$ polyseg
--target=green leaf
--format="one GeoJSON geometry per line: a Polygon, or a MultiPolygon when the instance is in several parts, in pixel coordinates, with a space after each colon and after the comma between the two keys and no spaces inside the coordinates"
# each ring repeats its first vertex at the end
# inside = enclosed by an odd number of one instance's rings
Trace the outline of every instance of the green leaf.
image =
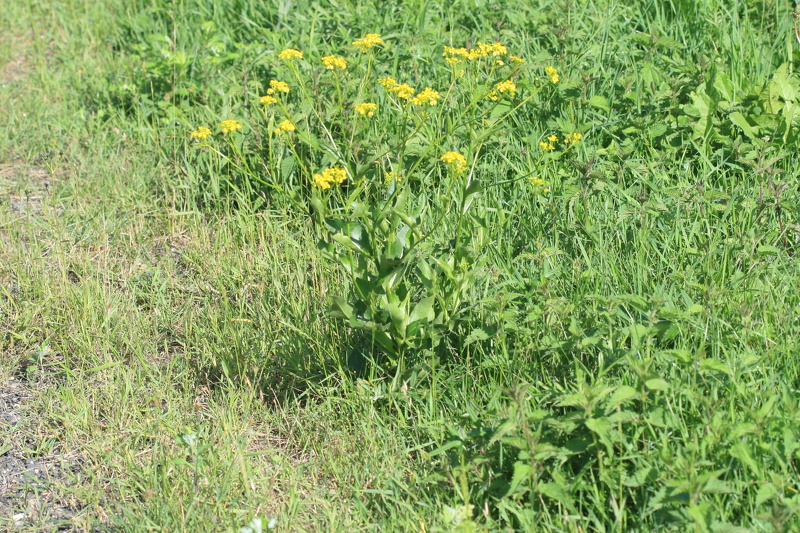
{"type": "Polygon", "coordinates": [[[782,253],[781,249],[774,246],[767,245],[763,245],[758,247],[757,254],[761,256],[776,256],[782,253]]]}
{"type": "Polygon", "coordinates": [[[353,309],[351,305],[342,297],[334,296],[332,300],[334,315],[339,316],[345,318],[349,320],[353,317],[353,309]]]}
{"type": "Polygon", "coordinates": [[[419,321],[433,322],[435,318],[434,306],[436,299],[432,296],[421,299],[414,307],[409,317],[409,322],[412,323],[419,321]]]}
{"type": "Polygon", "coordinates": [[[751,126],[744,115],[740,112],[737,111],[730,114],[729,117],[732,123],[742,129],[744,134],[749,138],[752,139],[758,136],[757,127],[751,126]]]}
{"type": "Polygon", "coordinates": [[[530,474],[533,470],[529,462],[518,461],[514,463],[514,470],[509,488],[505,495],[505,497],[511,496],[519,491],[525,481],[529,479],[530,474]]]}
{"type": "Polygon", "coordinates": [[[707,372],[721,372],[729,375],[733,375],[733,372],[729,366],[723,362],[718,360],[709,358],[710,359],[703,359],[700,363],[700,368],[707,372]]]}
{"type": "Polygon", "coordinates": [[[632,387],[625,385],[618,387],[608,400],[608,405],[610,409],[614,409],[622,404],[637,398],[639,394],[637,390],[632,387]]]}
{"type": "Polygon", "coordinates": [[[589,106],[609,112],[611,108],[609,101],[605,96],[595,95],[587,100],[586,102],[589,106]]]}
{"type": "Polygon", "coordinates": [[[651,390],[657,390],[664,391],[669,390],[670,384],[665,380],[661,378],[656,378],[645,381],[645,387],[651,390]]]}
{"type": "Polygon", "coordinates": [[[756,506],[760,506],[771,499],[779,493],[778,486],[768,482],[761,485],[756,495],[756,506]]]}
{"type": "Polygon", "coordinates": [[[488,340],[491,336],[486,332],[485,328],[475,328],[469,334],[464,342],[465,346],[481,341],[488,340]]]}
{"type": "Polygon", "coordinates": [[[623,485],[633,488],[642,486],[648,484],[648,485],[657,479],[659,473],[658,469],[653,466],[647,466],[638,470],[631,476],[624,478],[623,485]]]}
{"type": "Polygon", "coordinates": [[[537,487],[537,492],[560,503],[572,512],[575,512],[574,502],[568,493],[567,493],[562,486],[554,482],[539,483],[537,487]]]}

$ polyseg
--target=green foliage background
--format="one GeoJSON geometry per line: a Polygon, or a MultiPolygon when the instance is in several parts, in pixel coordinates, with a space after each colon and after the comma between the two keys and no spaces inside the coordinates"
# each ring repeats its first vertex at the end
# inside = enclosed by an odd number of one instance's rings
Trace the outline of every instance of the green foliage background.
{"type": "MultiPolygon", "coordinates": [[[[209,244],[186,255],[192,282],[213,288],[200,300],[178,300],[169,271],[137,280],[141,317],[171,315],[180,323],[178,372],[217,391],[252,390],[277,401],[257,408],[318,418],[342,430],[350,455],[317,467],[336,481],[339,514],[302,514],[291,497],[264,511],[242,468],[241,488],[217,491],[234,502],[230,511],[208,504],[190,480],[212,471],[214,449],[184,438],[212,430],[167,430],[179,438],[150,464],[131,463],[121,471],[120,492],[131,496],[116,524],[123,530],[237,528],[256,516],[276,517],[285,530],[556,531],[795,531],[800,529],[800,425],[798,344],[800,211],[798,195],[800,84],[793,4],[775,1],[545,1],[263,2],[254,0],[29,0],[1,7],[3,25],[22,36],[50,32],[37,42],[35,95],[6,92],[0,153],[33,161],[130,160],[120,180],[110,176],[97,194],[107,202],[102,218],[121,217],[129,208],[143,213],[181,213],[205,232],[209,244]],[[553,65],[563,79],[519,108],[486,141],[471,169],[476,181],[469,269],[454,320],[436,322],[437,343],[413,345],[404,365],[383,365],[379,343],[328,313],[331,295],[352,294],[353,287],[328,243],[324,224],[315,224],[308,177],[263,138],[274,125],[259,121],[259,97],[280,73],[275,54],[288,46],[302,50],[310,63],[325,54],[354,55],[350,42],[375,31],[387,42],[376,56],[376,72],[423,87],[451,78],[441,49],[500,41],[525,60],[518,81],[521,97],[553,65]],[[223,139],[241,158],[205,158],[188,132],[234,117],[246,123],[241,133],[223,139]],[[584,133],[575,149],[543,154],[538,143],[551,134],[584,133]],[[162,468],[172,454],[190,457],[174,464],[187,488],[171,492],[162,468]],[[225,263],[231,249],[254,250],[264,263],[225,263]],[[270,168],[283,179],[281,193],[260,179],[270,168]],[[536,191],[525,178],[535,173],[548,183],[549,192],[536,191]],[[253,322],[245,333],[231,319],[253,322]]],[[[75,356],[81,345],[51,322],[40,328],[24,309],[43,298],[34,291],[8,298],[1,348],[20,355],[46,343],[65,355],[60,372],[72,380],[104,363],[75,356]]],[[[421,185],[408,204],[435,214],[450,200],[437,186],[421,185]]],[[[55,201],[67,207],[93,196],[89,186],[68,180],[55,201]]],[[[425,257],[443,258],[455,225],[437,227],[425,257]]],[[[134,335],[113,334],[108,341],[112,353],[136,353],[134,335]]],[[[143,372],[166,377],[163,364],[139,361],[143,372]]],[[[309,450],[327,447],[324,437],[307,437],[309,450]]],[[[330,101],[331,121],[346,109],[330,101]]],[[[447,142],[429,156],[433,169],[447,142]]]]}

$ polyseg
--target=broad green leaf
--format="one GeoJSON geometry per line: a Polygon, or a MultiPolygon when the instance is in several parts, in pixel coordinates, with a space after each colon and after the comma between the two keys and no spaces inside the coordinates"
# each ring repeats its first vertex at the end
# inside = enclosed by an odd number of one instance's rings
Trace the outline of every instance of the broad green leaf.
{"type": "Polygon", "coordinates": [[[431,323],[435,318],[434,306],[436,298],[432,296],[421,299],[414,307],[409,317],[409,322],[412,323],[423,320],[431,323]]]}
{"type": "Polygon", "coordinates": [[[666,380],[659,378],[655,378],[646,381],[645,386],[650,390],[657,390],[664,391],[669,390],[670,384],[666,380]]]}
{"type": "Polygon", "coordinates": [[[729,117],[732,123],[742,129],[744,134],[749,138],[753,139],[758,136],[757,127],[751,126],[744,115],[740,112],[737,111],[730,114],[729,117]]]}
{"type": "Polygon", "coordinates": [[[647,466],[638,470],[631,476],[624,478],[623,485],[634,488],[649,484],[656,480],[658,478],[659,472],[657,468],[653,466],[647,466]]]}
{"type": "Polygon", "coordinates": [[[575,510],[574,503],[571,497],[564,488],[555,482],[538,483],[537,492],[554,500],[555,500],[563,505],[572,512],[575,510]]]}
{"type": "Polygon", "coordinates": [[[757,506],[761,505],[773,498],[773,497],[779,493],[778,487],[771,483],[766,482],[762,484],[757,492],[755,502],[757,506]]]}
{"type": "Polygon", "coordinates": [[[609,101],[605,96],[595,95],[587,100],[586,102],[589,106],[607,111],[611,111],[611,107],[609,101]]]}
{"type": "Polygon", "coordinates": [[[715,359],[708,358],[700,361],[700,368],[705,371],[710,372],[720,372],[731,375],[734,373],[729,366],[723,362],[715,359]]]}
{"type": "Polygon", "coordinates": [[[637,390],[632,387],[625,385],[618,387],[610,397],[608,403],[609,408],[616,408],[622,404],[637,398],[639,394],[637,390]]]}
{"type": "Polygon", "coordinates": [[[523,483],[528,480],[533,469],[529,462],[518,461],[514,463],[514,470],[508,491],[505,495],[505,497],[511,496],[519,491],[523,483]]]}

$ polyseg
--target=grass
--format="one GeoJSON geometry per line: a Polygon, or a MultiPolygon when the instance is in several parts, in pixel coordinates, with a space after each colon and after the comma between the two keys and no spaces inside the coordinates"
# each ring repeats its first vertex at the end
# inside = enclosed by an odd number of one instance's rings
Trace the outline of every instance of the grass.
{"type": "MultiPolygon", "coordinates": [[[[391,10],[362,1],[289,5],[254,2],[31,0],[0,5],[0,315],[0,384],[16,378],[33,392],[21,422],[2,427],[1,454],[78,465],[44,484],[30,484],[3,503],[0,527],[15,531],[238,531],[259,517],[286,531],[795,531],[800,529],[800,457],[798,245],[797,126],[794,115],[800,89],[791,5],[754,2],[530,2],[520,6],[474,2],[401,2],[391,10]],[[291,78],[273,54],[288,46],[302,50],[310,66],[316,56],[344,54],[356,69],[350,42],[372,31],[387,40],[374,69],[420,87],[444,87],[451,78],[441,47],[500,41],[526,60],[517,79],[520,99],[531,99],[477,143],[475,132],[443,119],[394,163],[415,193],[394,211],[425,209],[416,226],[429,233],[403,275],[411,309],[423,299],[424,260],[438,274],[432,317],[403,343],[395,319],[385,317],[390,345],[377,343],[375,329],[329,315],[333,296],[358,305],[357,284],[382,267],[353,274],[341,249],[317,245],[333,238],[327,224],[364,224],[377,246],[398,238],[350,212],[347,199],[310,188],[311,173],[332,165],[356,166],[395,141],[400,122],[382,118],[347,142],[337,140],[338,161],[307,144],[268,140],[280,116],[265,124],[257,101],[271,79],[291,78]],[[450,148],[466,152],[479,189],[465,214],[450,218],[461,197],[438,158],[450,148]],[[205,149],[189,139],[189,131],[233,117],[246,124],[240,134],[212,137],[205,149]],[[538,144],[549,135],[581,131],[583,138],[572,150],[543,154],[538,144]],[[551,64],[562,76],[558,84],[534,84],[551,64]],[[435,259],[463,265],[463,276],[450,275],[435,259]],[[548,185],[546,193],[523,177],[534,172],[548,185]]],[[[311,101],[290,93],[299,140],[330,123],[347,131],[348,98],[337,98],[328,72],[302,73],[311,101]]],[[[367,172],[374,183],[360,199],[370,210],[383,201],[383,170],[367,172]]],[[[372,303],[361,303],[378,317],[386,290],[372,289],[372,303]]],[[[475,94],[494,78],[474,78],[475,94]]],[[[391,99],[376,91],[381,112],[391,99]]]]}

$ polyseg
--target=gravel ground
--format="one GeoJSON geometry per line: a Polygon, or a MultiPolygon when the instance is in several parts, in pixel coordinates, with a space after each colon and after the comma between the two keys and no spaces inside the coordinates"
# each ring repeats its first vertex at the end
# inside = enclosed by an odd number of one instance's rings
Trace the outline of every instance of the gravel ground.
{"type": "Polygon", "coordinates": [[[38,532],[51,531],[84,531],[76,523],[82,510],[79,502],[69,495],[69,488],[78,478],[80,471],[79,457],[73,456],[49,445],[52,436],[35,434],[27,428],[34,427],[26,417],[30,416],[25,404],[36,394],[24,383],[14,378],[0,383],[0,531],[38,532]]]}

